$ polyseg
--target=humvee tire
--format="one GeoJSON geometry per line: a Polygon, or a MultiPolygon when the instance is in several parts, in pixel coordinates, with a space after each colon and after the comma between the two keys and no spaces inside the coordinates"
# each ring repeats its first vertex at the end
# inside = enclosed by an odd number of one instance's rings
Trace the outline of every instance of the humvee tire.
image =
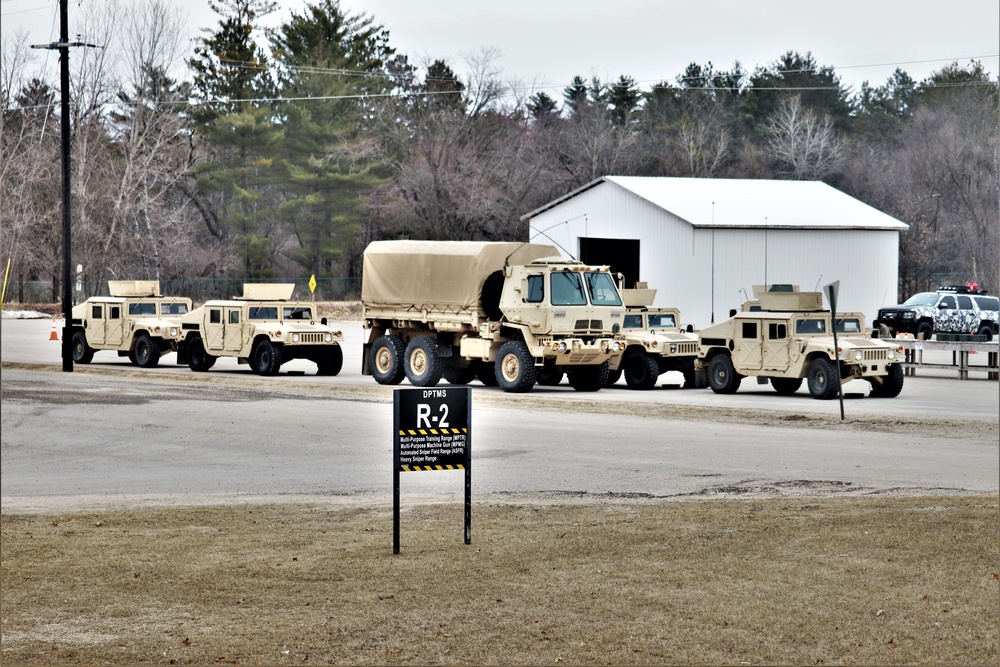
{"type": "Polygon", "coordinates": [[[188,365],[191,370],[197,372],[207,372],[214,364],[217,358],[208,353],[204,346],[203,341],[199,338],[194,338],[188,345],[188,365]]]}
{"type": "Polygon", "coordinates": [[[282,362],[281,353],[281,348],[275,345],[269,340],[265,338],[261,338],[254,347],[252,353],[252,365],[254,370],[261,376],[270,376],[277,375],[282,362]]]}
{"type": "Polygon", "coordinates": [[[802,382],[802,378],[771,378],[771,384],[775,391],[781,395],[790,395],[796,392],[801,386],[802,382]]]}
{"type": "Polygon", "coordinates": [[[337,376],[343,367],[343,351],[339,345],[332,347],[321,357],[316,360],[317,366],[317,375],[324,376],[337,376]]]}
{"type": "Polygon", "coordinates": [[[157,366],[160,358],[160,347],[158,342],[146,333],[140,333],[136,340],[134,354],[135,359],[134,363],[141,368],[153,368],[157,366]]]}
{"type": "Polygon", "coordinates": [[[495,371],[497,383],[505,392],[518,393],[524,393],[530,391],[536,382],[536,371],[533,358],[524,341],[514,340],[503,344],[498,352],[495,364],[495,371]]]}
{"type": "Polygon", "coordinates": [[[442,376],[442,361],[437,352],[438,346],[436,339],[429,336],[420,336],[412,339],[406,347],[404,359],[404,371],[407,378],[412,385],[419,387],[431,387],[437,385],[442,376]]]}
{"type": "Polygon", "coordinates": [[[95,350],[89,346],[86,340],[86,334],[82,331],[77,331],[73,333],[71,341],[72,345],[72,351],[71,355],[74,362],[82,364],[87,364],[91,362],[94,356],[95,350]]]}
{"type": "Polygon", "coordinates": [[[824,357],[817,357],[810,364],[807,371],[808,389],[813,398],[821,400],[829,400],[838,397],[840,381],[837,364],[828,358],[824,357]]]}
{"type": "Polygon", "coordinates": [[[536,369],[536,376],[537,384],[544,386],[558,386],[562,381],[564,376],[564,372],[555,370],[552,368],[544,367],[540,369],[536,369]]]}
{"type": "Polygon", "coordinates": [[[722,394],[728,394],[735,393],[740,384],[740,376],[736,373],[731,359],[729,355],[725,353],[719,353],[712,357],[708,370],[709,376],[708,378],[710,387],[715,393],[722,394]]]}
{"type": "Polygon", "coordinates": [[[606,385],[609,369],[609,363],[606,361],[599,365],[579,366],[575,368],[567,374],[568,380],[570,384],[576,391],[587,392],[594,392],[599,390],[606,385]]]}
{"type": "Polygon", "coordinates": [[[887,366],[887,375],[883,378],[883,382],[879,383],[873,379],[870,381],[872,386],[870,396],[876,398],[894,398],[898,396],[903,386],[904,380],[904,368],[899,364],[894,364],[887,366]]]}
{"type": "Polygon", "coordinates": [[[476,377],[485,387],[495,387],[499,386],[496,373],[496,368],[494,364],[484,361],[476,361],[474,363],[476,370],[476,377]]]}
{"type": "Polygon", "coordinates": [[[620,379],[622,375],[622,368],[620,364],[618,369],[614,370],[613,371],[609,370],[608,378],[605,384],[605,387],[611,387],[615,385],[620,379]]]}
{"type": "Polygon", "coordinates": [[[500,308],[500,304],[505,278],[502,271],[498,270],[490,274],[485,280],[482,287],[480,298],[480,302],[481,306],[489,318],[493,320],[499,320],[503,318],[503,312],[500,308]]]}
{"type": "Polygon", "coordinates": [[[629,389],[648,390],[655,387],[659,376],[659,369],[657,360],[641,351],[636,351],[624,358],[621,363],[624,370],[624,376],[629,389]]]}
{"type": "Polygon", "coordinates": [[[388,385],[395,385],[400,383],[405,376],[403,359],[407,347],[400,336],[392,334],[380,336],[374,343],[371,350],[369,363],[373,377],[379,384],[388,385]]]}
{"type": "Polygon", "coordinates": [[[477,377],[477,368],[472,364],[463,367],[450,364],[445,364],[442,370],[442,376],[449,384],[456,385],[466,385],[477,377]]]}

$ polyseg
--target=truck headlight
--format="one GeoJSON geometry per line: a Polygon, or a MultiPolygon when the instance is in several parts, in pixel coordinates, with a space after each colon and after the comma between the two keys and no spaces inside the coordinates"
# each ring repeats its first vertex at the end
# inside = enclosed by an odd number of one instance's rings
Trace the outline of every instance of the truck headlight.
{"type": "Polygon", "coordinates": [[[297,333],[293,333],[291,337],[291,341],[294,343],[298,343],[300,340],[300,335],[297,333]]]}
{"type": "Polygon", "coordinates": [[[676,353],[677,351],[677,345],[675,344],[671,344],[669,349],[671,354],[676,353]]]}
{"type": "Polygon", "coordinates": [[[889,349],[887,352],[887,359],[891,360],[895,359],[896,355],[896,351],[893,349],[889,349]]]}
{"type": "Polygon", "coordinates": [[[915,313],[911,311],[907,311],[902,313],[902,319],[906,320],[910,320],[914,319],[914,317],[915,313]]]}
{"type": "Polygon", "coordinates": [[[177,337],[179,333],[178,329],[175,327],[171,327],[169,331],[170,338],[171,337],[177,337]]]}
{"type": "Polygon", "coordinates": [[[863,360],[863,353],[861,350],[857,350],[856,352],[855,350],[854,357],[855,361],[859,361],[859,362],[863,360]]]}
{"type": "Polygon", "coordinates": [[[553,344],[554,349],[560,352],[564,352],[567,348],[567,345],[565,341],[560,341],[553,344]]]}
{"type": "Polygon", "coordinates": [[[333,335],[330,333],[326,333],[324,337],[325,342],[329,342],[328,343],[333,341],[333,335]]]}

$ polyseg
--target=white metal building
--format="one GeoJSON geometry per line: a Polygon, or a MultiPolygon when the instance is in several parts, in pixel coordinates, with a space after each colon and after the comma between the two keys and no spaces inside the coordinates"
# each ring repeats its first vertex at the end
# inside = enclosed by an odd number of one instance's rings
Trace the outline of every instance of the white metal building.
{"type": "Polygon", "coordinates": [[[838,311],[862,311],[870,324],[881,305],[896,303],[899,235],[908,225],[819,181],[796,181],[605,176],[521,217],[528,222],[531,242],[556,244],[566,254],[594,264],[607,264],[625,276],[626,287],[639,280],[658,290],[654,306],[679,307],[683,322],[699,328],[724,319],[752,295],[752,285],[791,283],[806,291],[820,290],[828,283],[840,280],[838,311]]]}

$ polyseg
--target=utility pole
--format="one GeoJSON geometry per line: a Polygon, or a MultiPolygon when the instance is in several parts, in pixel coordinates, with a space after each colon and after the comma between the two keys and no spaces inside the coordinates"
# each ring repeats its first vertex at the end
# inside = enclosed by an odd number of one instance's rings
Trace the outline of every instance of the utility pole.
{"type": "Polygon", "coordinates": [[[62,173],[62,224],[63,246],[62,308],[64,320],[61,349],[62,349],[63,372],[73,372],[71,329],[72,320],[71,221],[71,176],[69,74],[69,47],[74,46],[97,47],[80,41],[69,43],[68,14],[68,0],[60,0],[60,41],[44,45],[32,45],[31,48],[58,50],[60,54],[61,135],[62,173]]]}

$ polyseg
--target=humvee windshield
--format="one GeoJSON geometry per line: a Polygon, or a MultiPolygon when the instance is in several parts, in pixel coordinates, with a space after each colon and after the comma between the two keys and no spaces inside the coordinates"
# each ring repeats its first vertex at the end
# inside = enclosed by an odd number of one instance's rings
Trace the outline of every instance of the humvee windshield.
{"type": "Polygon", "coordinates": [[[842,318],[837,320],[836,327],[836,331],[839,333],[861,333],[861,325],[858,318],[842,318]]]}
{"type": "Polygon", "coordinates": [[[573,271],[561,271],[551,273],[551,295],[552,305],[587,305],[587,299],[584,291],[580,273],[573,271]]]}
{"type": "Polygon", "coordinates": [[[277,320],[277,307],[271,306],[251,306],[249,309],[249,319],[254,320],[277,320]]]}
{"type": "Polygon", "coordinates": [[[130,303],[128,307],[129,315],[156,315],[156,302],[140,302],[138,303],[130,303]]]}
{"type": "Polygon", "coordinates": [[[298,306],[296,307],[283,307],[283,319],[288,320],[313,320],[311,307],[304,307],[298,306]]]}
{"type": "Polygon", "coordinates": [[[188,313],[187,304],[183,302],[171,303],[165,302],[161,304],[161,315],[182,315],[188,313]]]}
{"type": "Polygon", "coordinates": [[[625,315],[623,322],[623,328],[630,329],[635,329],[642,328],[642,315],[625,315]]]}
{"type": "Polygon", "coordinates": [[[671,328],[676,327],[676,323],[673,314],[649,314],[649,327],[654,328],[668,327],[671,328]]]}
{"type": "Polygon", "coordinates": [[[591,303],[596,306],[621,306],[622,302],[614,281],[609,273],[599,272],[588,272],[586,275],[587,284],[590,295],[591,303]]]}
{"type": "Polygon", "coordinates": [[[826,323],[824,320],[816,319],[800,319],[796,321],[796,334],[822,334],[826,333],[826,323]]]}

